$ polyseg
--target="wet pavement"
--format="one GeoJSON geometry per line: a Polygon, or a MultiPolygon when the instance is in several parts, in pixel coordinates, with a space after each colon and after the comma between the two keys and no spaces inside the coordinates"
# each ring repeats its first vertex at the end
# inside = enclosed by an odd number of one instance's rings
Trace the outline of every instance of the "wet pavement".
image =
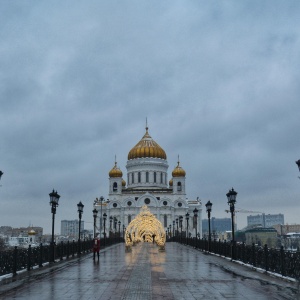
{"type": "MultiPolygon", "coordinates": [[[[124,244],[118,244],[105,249],[100,252],[100,260],[93,261],[91,254],[63,263],[58,263],[55,267],[47,268],[42,268],[18,283],[14,288],[0,294],[0,299],[88,299],[115,300],[122,299],[126,300],[139,299],[143,300],[154,299],[254,299],[297,299],[297,284],[256,272],[251,269],[215,256],[205,254],[192,248],[175,243],[166,243],[166,252],[160,252],[154,244],[142,243],[135,246],[128,254],[124,249],[124,244]]],[[[5,288],[12,287],[12,282],[5,288]]]]}

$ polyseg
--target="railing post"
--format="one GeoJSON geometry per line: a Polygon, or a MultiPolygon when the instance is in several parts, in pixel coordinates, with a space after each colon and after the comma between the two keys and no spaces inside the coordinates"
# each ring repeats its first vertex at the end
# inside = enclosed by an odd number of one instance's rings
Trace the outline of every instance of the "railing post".
{"type": "Polygon", "coordinates": [[[283,247],[284,246],[281,246],[280,251],[280,255],[281,271],[281,275],[284,276],[285,276],[285,253],[283,247]]]}
{"type": "Polygon", "coordinates": [[[72,244],[72,257],[74,257],[75,253],[74,254],[75,242],[73,239],[72,244]]]}
{"type": "Polygon", "coordinates": [[[242,255],[241,253],[242,260],[245,264],[246,261],[245,260],[246,255],[245,254],[245,244],[243,241],[241,249],[242,255]]]}
{"type": "Polygon", "coordinates": [[[31,269],[31,256],[32,250],[31,252],[32,248],[31,250],[31,245],[28,246],[27,255],[27,271],[30,271],[31,269]]]}
{"type": "Polygon", "coordinates": [[[269,265],[268,252],[268,247],[266,243],[264,246],[264,251],[265,265],[265,269],[267,273],[269,269],[269,265]]]}
{"type": "Polygon", "coordinates": [[[17,246],[14,247],[13,256],[13,276],[16,276],[17,274],[17,261],[18,251],[17,246]]]}
{"type": "Polygon", "coordinates": [[[62,262],[63,258],[63,252],[64,248],[63,241],[61,241],[60,246],[60,259],[62,262]]]}
{"type": "Polygon", "coordinates": [[[67,244],[67,260],[69,258],[70,250],[70,244],[68,239],[67,244]]]}
{"type": "Polygon", "coordinates": [[[255,266],[256,266],[256,256],[255,249],[255,245],[256,244],[252,243],[252,249],[251,247],[252,252],[251,250],[252,254],[252,265],[255,266]]]}
{"type": "Polygon", "coordinates": [[[40,243],[39,254],[39,267],[43,267],[43,247],[42,243],[40,243]]]}

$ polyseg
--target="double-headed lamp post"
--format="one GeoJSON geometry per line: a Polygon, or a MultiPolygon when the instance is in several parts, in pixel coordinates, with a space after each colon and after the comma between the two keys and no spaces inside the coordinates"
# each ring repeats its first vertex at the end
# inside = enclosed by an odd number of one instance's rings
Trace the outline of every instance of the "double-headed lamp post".
{"type": "Polygon", "coordinates": [[[235,234],[234,221],[235,207],[237,192],[232,188],[226,195],[228,199],[228,204],[230,207],[232,226],[232,259],[235,259],[235,250],[234,252],[235,244],[235,237],[234,232],[235,234]]]}
{"type": "Polygon", "coordinates": [[[208,250],[210,253],[211,243],[211,224],[210,220],[211,216],[212,204],[210,201],[208,201],[205,206],[206,206],[206,210],[208,215],[208,227],[209,231],[208,240],[208,250]]]}
{"type": "Polygon", "coordinates": [[[83,210],[84,206],[81,201],[77,204],[78,209],[79,219],[79,226],[78,241],[78,252],[79,256],[81,252],[81,244],[80,246],[81,238],[81,222],[83,210]]]}
{"type": "Polygon", "coordinates": [[[103,215],[103,219],[104,233],[104,248],[106,245],[106,223],[107,215],[105,212],[103,215]]]}
{"type": "Polygon", "coordinates": [[[193,211],[195,224],[195,234],[197,240],[197,235],[198,221],[198,210],[196,207],[193,211]]]}
{"type": "Polygon", "coordinates": [[[98,211],[95,207],[93,211],[94,225],[94,239],[96,236],[96,222],[98,211]]]}
{"type": "Polygon", "coordinates": [[[60,195],[58,195],[57,191],[54,191],[54,188],[53,190],[49,195],[50,199],[50,203],[52,216],[52,230],[51,247],[51,253],[50,262],[54,262],[55,258],[55,254],[54,253],[55,250],[54,245],[55,247],[54,240],[54,227],[56,210],[59,201],[60,195]]]}

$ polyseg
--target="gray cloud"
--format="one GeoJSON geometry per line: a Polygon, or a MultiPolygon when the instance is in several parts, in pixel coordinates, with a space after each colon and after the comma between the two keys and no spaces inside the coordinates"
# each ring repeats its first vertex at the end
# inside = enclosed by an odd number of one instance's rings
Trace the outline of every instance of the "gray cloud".
{"type": "MultiPolygon", "coordinates": [[[[187,172],[187,197],[213,201],[214,216],[224,217],[227,206],[225,193],[233,186],[238,192],[238,207],[250,210],[271,213],[283,212],[287,223],[298,223],[299,199],[299,183],[295,160],[299,158],[300,141],[297,137],[300,107],[299,94],[299,1],[280,2],[254,1],[235,2],[133,1],[92,1],[85,3],[74,1],[39,3],[16,1],[12,3],[1,3],[0,34],[0,131],[1,135],[0,168],[4,173],[1,181],[0,196],[3,206],[0,225],[23,226],[30,222],[44,227],[46,232],[50,232],[51,220],[48,194],[54,187],[61,195],[61,203],[57,211],[57,232],[60,219],[77,218],[76,204],[81,200],[85,205],[84,219],[90,223],[93,199],[108,193],[108,172],[113,167],[115,153],[119,164],[124,174],[128,152],[143,135],[147,116],[151,135],[167,152],[171,174],[179,153],[181,164],[187,172]]],[[[242,215],[238,217],[239,227],[246,225],[246,217],[242,215]]]]}

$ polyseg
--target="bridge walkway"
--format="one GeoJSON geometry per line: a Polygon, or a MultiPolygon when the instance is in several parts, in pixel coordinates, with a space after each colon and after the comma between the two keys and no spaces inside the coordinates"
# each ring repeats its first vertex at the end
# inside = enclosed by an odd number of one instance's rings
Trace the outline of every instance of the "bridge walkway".
{"type": "Polygon", "coordinates": [[[23,280],[17,280],[12,290],[13,282],[6,286],[6,291],[0,290],[0,299],[84,299],[115,300],[122,299],[126,300],[175,299],[252,299],[297,299],[297,284],[263,274],[240,265],[212,255],[207,255],[192,248],[175,243],[166,243],[166,252],[159,252],[157,246],[150,243],[141,243],[132,248],[132,252],[126,253],[124,249],[124,244],[118,244],[102,250],[100,254],[100,260],[93,261],[91,254],[66,262],[53,264],[54,266],[33,272],[23,280]]]}

